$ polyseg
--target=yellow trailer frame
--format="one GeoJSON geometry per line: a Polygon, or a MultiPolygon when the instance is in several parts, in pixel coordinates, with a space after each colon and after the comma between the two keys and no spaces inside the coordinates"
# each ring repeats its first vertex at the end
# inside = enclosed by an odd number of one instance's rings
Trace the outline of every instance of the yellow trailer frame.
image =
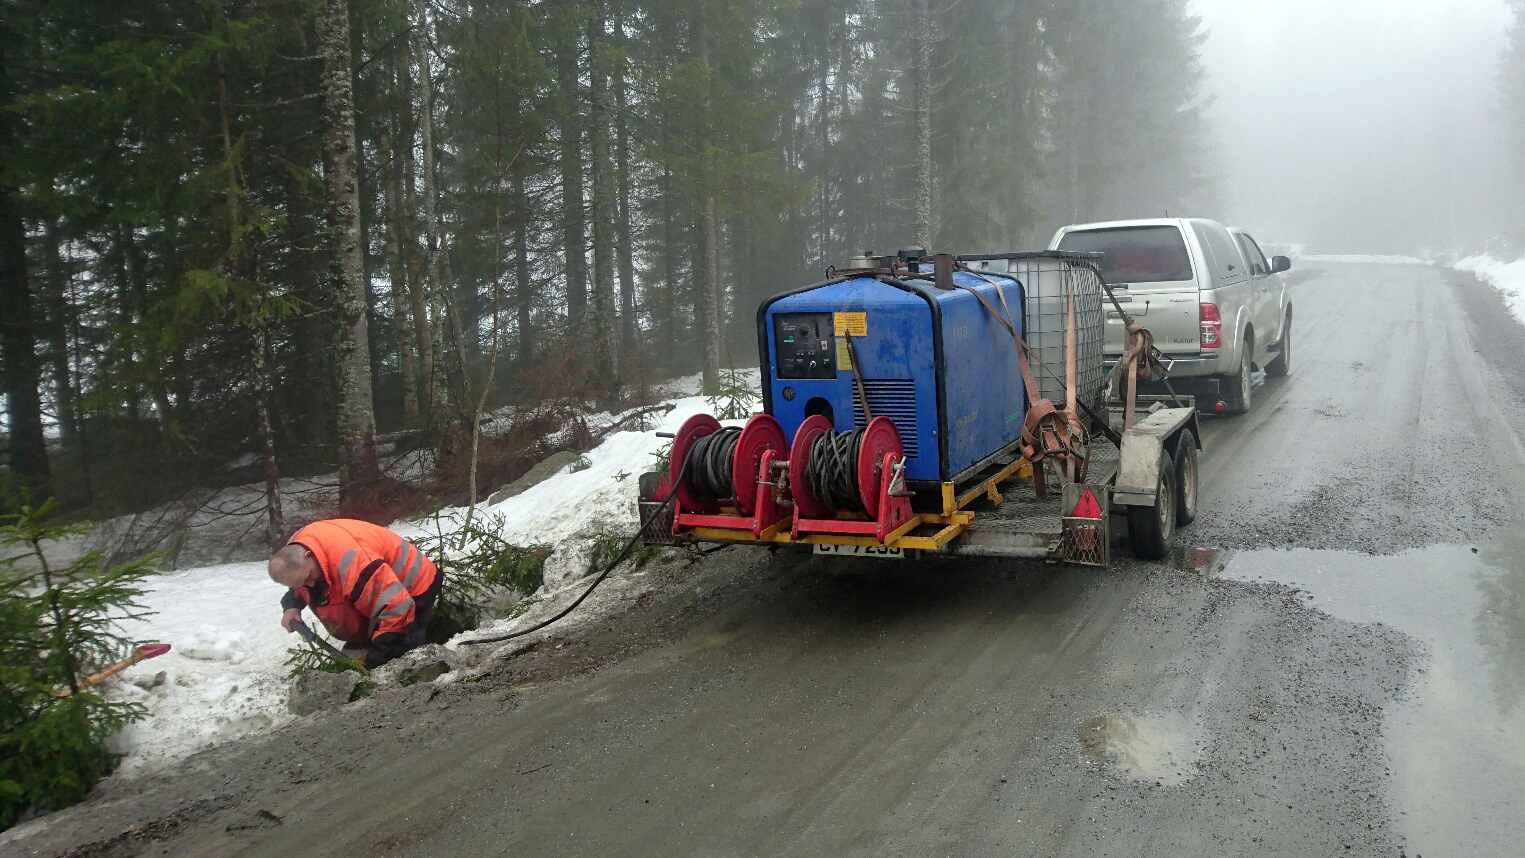
{"type": "Polygon", "coordinates": [[[724,528],[696,527],[684,532],[685,537],[698,541],[786,545],[793,544],[825,544],[868,547],[880,546],[913,551],[939,551],[968,530],[975,520],[975,513],[966,508],[983,498],[998,506],[1006,499],[997,486],[1014,476],[1030,482],[1034,473],[1031,464],[1019,458],[959,493],[953,482],[941,482],[941,512],[919,513],[887,536],[883,543],[871,536],[828,534],[812,534],[797,540],[793,538],[790,519],[786,519],[754,536],[750,531],[724,528]],[[916,530],[928,525],[939,527],[935,533],[922,536],[912,535],[916,530]]]}

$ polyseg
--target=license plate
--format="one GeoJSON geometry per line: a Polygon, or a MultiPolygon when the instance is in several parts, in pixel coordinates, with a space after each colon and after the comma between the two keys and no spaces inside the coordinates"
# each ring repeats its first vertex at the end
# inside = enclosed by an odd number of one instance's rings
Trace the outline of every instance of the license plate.
{"type": "Polygon", "coordinates": [[[887,559],[901,559],[905,556],[903,548],[880,545],[866,546],[816,543],[814,547],[816,554],[822,554],[871,557],[887,559]]]}

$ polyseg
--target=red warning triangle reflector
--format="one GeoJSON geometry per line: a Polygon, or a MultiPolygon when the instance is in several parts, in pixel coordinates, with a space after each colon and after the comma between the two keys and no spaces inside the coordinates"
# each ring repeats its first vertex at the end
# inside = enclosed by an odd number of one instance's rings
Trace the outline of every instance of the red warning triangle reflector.
{"type": "Polygon", "coordinates": [[[1102,509],[1089,488],[1085,488],[1073,510],[1068,515],[1073,518],[1098,519],[1102,518],[1102,509]]]}

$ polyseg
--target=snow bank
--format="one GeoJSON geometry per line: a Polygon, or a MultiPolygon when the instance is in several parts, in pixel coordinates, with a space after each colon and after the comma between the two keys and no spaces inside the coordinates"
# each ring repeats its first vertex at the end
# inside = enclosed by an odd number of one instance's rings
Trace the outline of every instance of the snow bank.
{"type": "Polygon", "coordinates": [[[1427,265],[1434,264],[1429,260],[1411,256],[1394,255],[1326,254],[1320,254],[1300,256],[1302,260],[1316,262],[1379,264],[1406,264],[1427,265]]]}
{"type": "MultiPolygon", "coordinates": [[[[134,640],[171,642],[171,653],[136,665],[102,687],[109,696],[143,703],[149,715],[114,739],[116,751],[126,754],[122,772],[131,775],[228,739],[285,723],[293,718],[286,712],[286,651],[299,641],[279,627],[281,587],[268,580],[263,561],[208,566],[160,575],[150,580],[144,603],[155,615],[123,625],[125,633],[134,640]]],[[[633,533],[638,522],[635,501],[639,473],[653,469],[668,441],[655,433],[673,432],[691,415],[712,410],[703,397],[690,395],[672,401],[672,412],[655,417],[651,430],[615,432],[585,456],[587,468],[568,468],[523,493],[495,504],[480,503],[473,514],[478,523],[500,518],[502,538],[517,545],[548,544],[555,548],[546,565],[545,600],[520,618],[491,626],[494,633],[538,621],[564,604],[555,595],[584,587],[589,553],[586,536],[599,531],[633,533]]],[[[392,527],[406,536],[419,537],[432,531],[433,523],[399,522],[392,527]]],[[[440,520],[447,529],[464,518],[465,507],[441,511],[440,520]]],[[[609,426],[619,415],[588,415],[591,426],[609,426]]],[[[675,393],[697,390],[696,379],[679,379],[675,393]]],[[[580,611],[596,610],[600,600],[596,597],[580,611]]]]}
{"type": "Polygon", "coordinates": [[[173,648],[168,654],[133,665],[106,689],[110,696],[144,704],[149,717],[126,728],[113,741],[115,751],[127,755],[122,768],[129,773],[163,760],[181,757],[202,747],[291,720],[285,709],[286,649],[297,640],[279,627],[281,587],[268,579],[264,561],[207,567],[160,575],[148,581],[144,603],[155,615],[122,624],[124,633],[135,640],[169,642],[173,648]]]}
{"type": "Polygon", "coordinates": [[[1473,273],[1494,286],[1503,294],[1505,302],[1520,322],[1525,325],[1525,257],[1510,263],[1505,263],[1490,255],[1485,254],[1472,256],[1457,262],[1451,267],[1473,273]]]}
{"type": "MultiPolygon", "coordinates": [[[[553,593],[567,581],[579,578],[586,569],[585,537],[598,531],[633,533],[638,523],[635,501],[638,474],[653,469],[669,440],[657,436],[656,432],[673,433],[690,415],[713,410],[702,396],[690,396],[672,401],[673,411],[657,418],[655,428],[645,432],[625,431],[611,434],[576,466],[568,466],[555,476],[497,504],[479,503],[472,514],[476,523],[501,519],[500,536],[509,543],[522,546],[545,544],[555,548],[545,567],[546,591],[553,593]]],[[[466,507],[443,511],[440,517],[446,530],[456,530],[465,517],[466,507]]],[[[403,522],[393,528],[409,537],[427,534],[434,525],[403,522]]],[[[603,423],[611,415],[594,415],[589,424],[603,423]]]]}

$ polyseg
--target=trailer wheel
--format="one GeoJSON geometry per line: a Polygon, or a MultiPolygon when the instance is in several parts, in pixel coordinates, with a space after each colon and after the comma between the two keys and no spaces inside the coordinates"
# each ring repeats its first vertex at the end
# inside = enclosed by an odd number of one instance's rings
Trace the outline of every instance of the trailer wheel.
{"type": "Polygon", "coordinates": [[[1162,452],[1158,460],[1157,473],[1156,500],[1152,507],[1129,507],[1127,513],[1130,543],[1135,556],[1148,560],[1160,560],[1168,556],[1172,547],[1177,509],[1175,471],[1170,453],[1162,452]]]}
{"type": "Polygon", "coordinates": [[[1191,523],[1195,518],[1197,510],[1197,458],[1196,439],[1189,428],[1183,428],[1178,436],[1174,454],[1172,458],[1175,476],[1176,497],[1177,501],[1175,521],[1175,527],[1183,527],[1191,523]]]}

